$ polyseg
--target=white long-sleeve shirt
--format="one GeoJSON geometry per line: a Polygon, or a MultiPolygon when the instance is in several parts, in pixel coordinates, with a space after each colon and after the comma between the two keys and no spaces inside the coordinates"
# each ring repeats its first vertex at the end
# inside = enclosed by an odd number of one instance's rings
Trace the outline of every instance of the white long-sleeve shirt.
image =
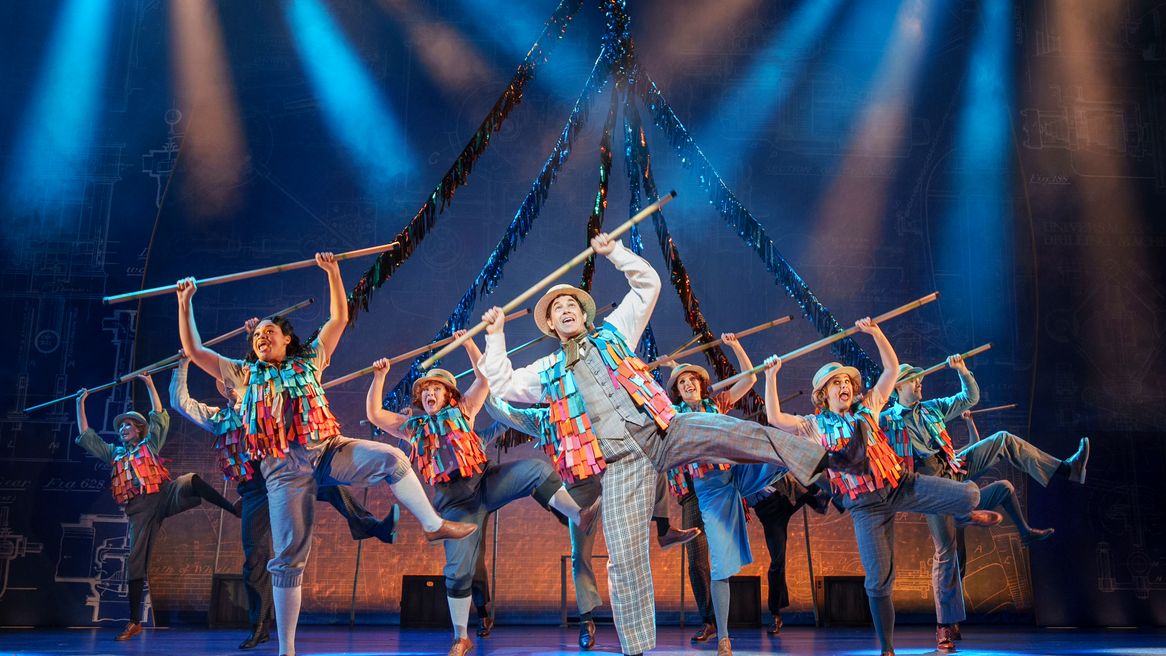
{"type": "MultiPolygon", "coordinates": [[[[631,288],[616,308],[608,316],[605,323],[619,332],[631,347],[637,344],[650,319],[661,290],[661,279],[648,262],[623,246],[622,242],[617,242],[614,250],[607,257],[616,269],[624,273],[631,288]]],[[[491,393],[508,401],[531,403],[541,401],[544,395],[539,373],[552,362],[553,355],[542,358],[530,365],[515,369],[508,357],[504,331],[494,334],[487,334],[485,341],[486,345],[479,367],[487,379],[491,393]]]]}

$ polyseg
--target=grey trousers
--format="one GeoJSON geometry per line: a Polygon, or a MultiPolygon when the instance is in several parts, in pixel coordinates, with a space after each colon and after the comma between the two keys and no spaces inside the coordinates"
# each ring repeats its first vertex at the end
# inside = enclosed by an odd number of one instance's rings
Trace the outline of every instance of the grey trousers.
{"type": "Polygon", "coordinates": [[[195,474],[187,473],[162,484],[158,492],[134,497],[127,502],[125,508],[130,527],[130,552],[126,565],[126,581],[146,579],[153,543],[164,519],[198,506],[201,501],[192,488],[191,480],[195,474]]]}
{"type": "Polygon", "coordinates": [[[473,523],[479,527],[479,538],[443,541],[446,559],[444,570],[447,596],[457,598],[471,597],[474,574],[484,542],[485,524],[489,514],[514,501],[531,495],[545,507],[562,482],[550,464],[544,460],[524,459],[501,464],[489,463],[482,474],[438,484],[435,488],[434,508],[445,520],[473,523]]]}
{"type": "MultiPolygon", "coordinates": [[[[978,480],[997,464],[1005,462],[1023,471],[1043,486],[1047,486],[1062,462],[1012,433],[1000,431],[959,451],[959,456],[964,460],[967,473],[963,478],[970,481],[978,480]]],[[[955,521],[948,517],[930,515],[926,518],[935,548],[932,572],[932,581],[936,607],[937,623],[944,624],[963,622],[966,618],[966,613],[959,562],[955,521]]],[[[1009,481],[998,481],[982,488],[979,509],[993,509],[1001,506],[1015,490],[1009,481]]],[[[934,459],[920,460],[919,469],[926,473],[939,473],[940,468],[934,459]]]]}
{"type": "Polygon", "coordinates": [[[400,449],[378,442],[348,438],[342,436],[306,446],[292,443],[283,458],[265,458],[261,466],[268,492],[269,510],[274,555],[268,564],[274,588],[299,587],[310,551],[315,502],[320,486],[343,485],[358,487],[370,487],[382,482],[396,483],[410,472],[410,465],[407,457],[400,449]]]}
{"type": "Polygon", "coordinates": [[[649,524],[654,505],[655,477],[679,465],[691,462],[784,464],[801,481],[811,483],[825,458],[825,449],[816,442],[775,429],[721,414],[703,413],[685,413],[674,417],[665,435],[652,425],[642,428],[629,425],[636,432],[615,436],[598,436],[608,464],[602,480],[604,498],[602,515],[609,556],[609,587],[613,613],[623,652],[630,655],[655,648],[655,606],[649,554],[649,524]]]}

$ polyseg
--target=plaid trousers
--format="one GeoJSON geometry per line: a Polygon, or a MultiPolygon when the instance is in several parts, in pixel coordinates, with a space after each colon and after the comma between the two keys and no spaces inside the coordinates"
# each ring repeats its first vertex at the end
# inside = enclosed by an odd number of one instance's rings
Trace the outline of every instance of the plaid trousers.
{"type": "Polygon", "coordinates": [[[658,431],[653,423],[643,428],[627,423],[622,437],[598,436],[608,464],[602,480],[604,497],[602,516],[608,551],[609,588],[614,619],[622,650],[626,655],[644,652],[655,647],[655,609],[649,550],[649,525],[655,501],[655,483],[658,475],[687,462],[784,464],[801,481],[810,484],[825,456],[825,449],[817,442],[775,429],[721,414],[685,413],[674,417],[666,433],[658,431]]]}

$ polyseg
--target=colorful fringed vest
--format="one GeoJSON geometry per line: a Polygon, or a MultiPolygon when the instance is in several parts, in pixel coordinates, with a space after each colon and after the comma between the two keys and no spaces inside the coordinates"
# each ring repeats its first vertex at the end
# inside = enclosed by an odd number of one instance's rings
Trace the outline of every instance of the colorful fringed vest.
{"type": "MultiPolygon", "coordinates": [[[[954,475],[966,473],[962,460],[955,451],[952,439],[947,430],[943,415],[932,405],[925,403],[919,405],[922,422],[932,443],[939,445],[942,458],[948,472],[954,475]]],[[[903,459],[907,471],[915,471],[915,455],[912,446],[911,437],[906,428],[903,416],[911,412],[910,408],[898,404],[882,414],[882,423],[895,452],[903,459]]]]}
{"type": "MultiPolygon", "coordinates": [[[[685,475],[693,479],[700,478],[710,471],[723,470],[729,470],[732,466],[728,464],[690,463],[679,467],[673,468],[669,471],[667,476],[669,488],[673,495],[681,499],[693,492],[685,475]]],[[[691,406],[685,402],[673,406],[677,413],[700,412],[720,414],[720,411],[715,403],[707,398],[703,398],[698,406],[691,406]]]]}
{"type": "Polygon", "coordinates": [[[310,360],[310,355],[289,358],[277,365],[269,365],[259,361],[249,363],[242,413],[248,442],[257,452],[273,457],[283,457],[289,443],[321,442],[340,434],[340,425],[329,409],[328,402],[318,379],[318,371],[310,360]],[[283,394],[285,407],[279,417],[273,411],[274,400],[283,394]],[[284,418],[290,411],[292,427],[286,426],[284,418]]]}
{"type": "MultiPolygon", "coordinates": [[[[599,474],[606,466],[598,440],[593,432],[582,395],[578,388],[573,371],[567,367],[565,350],[560,349],[539,374],[543,390],[549,400],[550,439],[547,444],[547,451],[553,460],[560,477],[568,483],[599,474]]],[[[586,336],[596,349],[610,374],[614,385],[626,391],[636,406],[646,412],[662,430],[666,429],[675,412],[663,389],[651,376],[646,366],[629,348],[620,334],[606,325],[586,336]]]]}
{"type": "Polygon", "coordinates": [[[111,492],[118,503],[123,504],[135,497],[159,492],[161,485],[171,479],[170,473],[148,447],[148,441],[144,440],[131,449],[118,448],[112,464],[111,492]]]}
{"type": "Polygon", "coordinates": [[[243,419],[234,408],[224,408],[219,410],[208,419],[215,438],[214,447],[216,451],[218,464],[222,471],[225,480],[237,482],[250,480],[254,474],[256,463],[266,455],[257,445],[251,443],[243,429],[243,419]]]}
{"type": "Polygon", "coordinates": [[[481,438],[473,431],[459,407],[452,403],[435,414],[411,417],[402,428],[408,433],[411,447],[410,458],[422,478],[431,485],[450,481],[455,472],[464,478],[483,472],[487,459],[481,438]]]}
{"type": "Polygon", "coordinates": [[[904,472],[900,458],[889,444],[874,415],[867,407],[860,405],[855,413],[842,416],[824,409],[810,419],[816,423],[822,445],[829,451],[838,451],[844,448],[858,429],[857,422],[865,422],[868,429],[868,438],[866,446],[866,457],[869,473],[856,475],[828,470],[829,479],[835,491],[846,494],[853,500],[860,494],[876,491],[886,486],[896,487],[904,472]]]}

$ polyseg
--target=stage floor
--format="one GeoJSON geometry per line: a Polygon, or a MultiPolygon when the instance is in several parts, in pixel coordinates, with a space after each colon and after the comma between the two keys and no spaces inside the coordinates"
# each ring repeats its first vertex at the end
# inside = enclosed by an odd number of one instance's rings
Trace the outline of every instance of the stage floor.
{"type": "MultiPolygon", "coordinates": [[[[0,654],[57,655],[85,654],[202,656],[244,654],[236,646],[246,635],[245,631],[179,628],[147,630],[141,638],[125,643],[114,642],[115,629],[0,630],[0,654]]],[[[967,626],[958,653],[967,656],[998,656],[1015,654],[1136,656],[1146,654],[1166,654],[1166,630],[1064,630],[967,626]]],[[[445,654],[451,641],[447,632],[386,627],[343,628],[308,626],[299,628],[298,653],[304,656],[349,656],[445,654]]],[[[817,629],[790,626],[777,638],[768,637],[761,628],[733,630],[734,653],[743,656],[759,654],[786,654],[792,656],[834,656],[879,654],[871,629],[817,629]]],[[[489,639],[476,639],[476,649],[470,654],[505,656],[524,654],[546,656],[583,653],[577,647],[577,629],[539,626],[499,626],[489,639]]],[[[692,647],[688,640],[693,628],[661,627],[655,654],[716,654],[715,642],[692,647]]],[[[934,653],[933,630],[912,625],[896,629],[896,652],[901,655],[934,653]]],[[[599,647],[591,653],[620,653],[613,627],[599,626],[599,647]]],[[[274,640],[248,653],[270,655],[277,653],[274,640]]]]}

